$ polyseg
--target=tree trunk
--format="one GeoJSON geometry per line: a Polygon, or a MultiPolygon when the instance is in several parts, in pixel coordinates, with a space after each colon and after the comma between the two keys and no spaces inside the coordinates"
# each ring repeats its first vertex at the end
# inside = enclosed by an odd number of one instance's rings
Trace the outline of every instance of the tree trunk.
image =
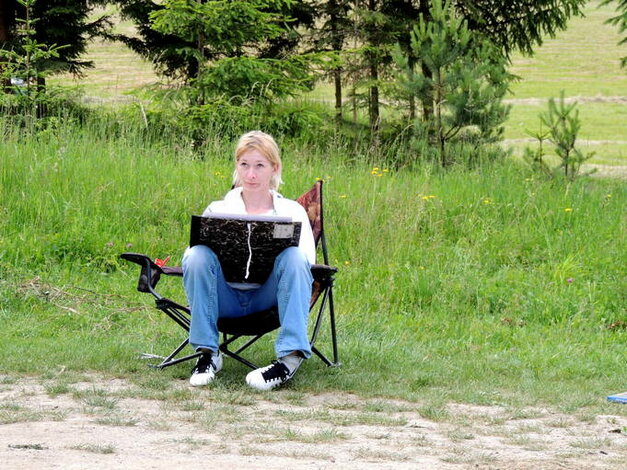
{"type": "Polygon", "coordinates": [[[335,119],[338,129],[342,122],[342,91],[341,72],[341,68],[336,68],[333,73],[334,77],[335,91],[335,119]]]}
{"type": "MultiPolygon", "coordinates": [[[[422,103],[423,111],[422,118],[423,122],[428,122],[432,117],[434,113],[433,103],[434,101],[433,93],[428,88],[422,98],[422,103]]],[[[423,64],[421,65],[422,73],[427,79],[432,79],[433,75],[430,69],[423,64]]]]}
{"type": "MultiPolygon", "coordinates": [[[[433,94],[427,91],[426,96],[422,97],[422,122],[428,122],[432,117],[434,112],[433,105],[433,94]]],[[[421,0],[420,5],[418,10],[420,15],[428,22],[430,19],[430,14],[429,10],[431,6],[431,2],[428,0],[421,0]]],[[[425,78],[429,79],[433,78],[431,70],[423,63],[421,63],[421,71],[425,78]]]]}
{"type": "Polygon", "coordinates": [[[380,121],[379,108],[379,90],[376,84],[378,80],[378,65],[375,59],[371,58],[370,67],[370,79],[374,84],[370,86],[369,101],[369,116],[370,128],[373,135],[378,133],[380,121]]]}
{"type": "MultiPolygon", "coordinates": [[[[332,47],[335,52],[342,52],[342,37],[338,30],[338,6],[336,1],[330,1],[330,22],[332,47]]],[[[338,129],[342,122],[342,92],[341,71],[341,67],[338,67],[333,70],[334,83],[335,87],[335,119],[338,129]]]]}
{"type": "Polygon", "coordinates": [[[353,124],[357,124],[357,102],[356,95],[357,91],[354,82],[351,91],[352,116],[353,124]]]}
{"type": "MultiPolygon", "coordinates": [[[[0,0],[0,47],[4,47],[6,43],[11,40],[11,28],[15,21],[15,0],[0,0]]],[[[0,82],[0,86],[5,93],[11,92],[10,81],[10,77],[3,77],[0,82]]],[[[2,71],[0,66],[0,68],[0,74],[2,71]]]]}
{"type": "MultiPolygon", "coordinates": [[[[205,43],[205,37],[203,31],[198,31],[197,46],[198,56],[198,60],[196,76],[195,78],[199,78],[202,76],[205,59],[204,55],[205,43]]],[[[205,104],[205,94],[203,89],[199,86],[199,92],[197,98],[197,105],[201,106],[205,104]]],[[[205,2],[202,0],[196,0],[200,4],[205,2]]]]}
{"type": "MultiPolygon", "coordinates": [[[[414,94],[415,93],[411,93],[409,97],[409,120],[412,125],[416,117],[416,98],[414,94]]],[[[409,79],[410,83],[413,82],[415,75],[415,69],[417,61],[412,52],[409,52],[408,57],[409,79]]]]}
{"type": "Polygon", "coordinates": [[[11,26],[14,22],[15,16],[15,8],[13,0],[0,0],[0,45],[9,41],[11,36],[10,35],[11,26]]]}
{"type": "MultiPolygon", "coordinates": [[[[378,133],[380,124],[379,103],[379,91],[377,83],[379,78],[378,73],[378,59],[376,51],[379,45],[376,39],[376,34],[373,30],[368,33],[369,39],[369,45],[372,49],[368,53],[369,71],[371,83],[369,94],[369,120],[371,132],[374,137],[378,133]]],[[[368,6],[370,11],[376,11],[376,0],[369,0],[368,6]]]]}
{"type": "Polygon", "coordinates": [[[447,167],[447,162],[445,145],[445,141],[442,112],[442,103],[443,97],[441,92],[442,90],[442,76],[440,68],[434,71],[435,93],[435,101],[434,105],[435,117],[435,132],[440,154],[441,162],[442,167],[447,167]]]}

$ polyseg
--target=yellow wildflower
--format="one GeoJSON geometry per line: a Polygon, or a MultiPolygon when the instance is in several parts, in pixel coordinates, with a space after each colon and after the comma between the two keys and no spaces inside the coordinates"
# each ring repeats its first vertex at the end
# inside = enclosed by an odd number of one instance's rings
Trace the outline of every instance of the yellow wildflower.
{"type": "Polygon", "coordinates": [[[572,208],[568,207],[569,208],[565,208],[564,211],[567,212],[572,212],[573,210],[572,208]]]}

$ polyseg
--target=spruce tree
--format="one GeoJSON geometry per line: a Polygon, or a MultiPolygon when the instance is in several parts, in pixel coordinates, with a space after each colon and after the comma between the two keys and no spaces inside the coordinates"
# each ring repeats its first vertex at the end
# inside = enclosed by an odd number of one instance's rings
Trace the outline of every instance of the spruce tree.
{"type": "MultiPolygon", "coordinates": [[[[89,19],[95,7],[106,0],[87,1],[83,0],[37,0],[29,7],[32,17],[39,19],[33,25],[34,35],[33,39],[39,43],[53,45],[65,45],[58,52],[58,57],[41,58],[39,67],[50,73],[58,73],[69,72],[80,76],[85,69],[93,66],[92,62],[83,59],[89,40],[102,33],[110,24],[107,17],[103,15],[95,19],[89,19]]],[[[0,6],[0,48],[9,49],[17,47],[16,42],[17,37],[15,29],[18,24],[15,18],[23,18],[27,15],[25,3],[18,0],[4,0],[0,6]]],[[[40,87],[44,85],[45,80],[41,76],[39,81],[40,87]]]]}

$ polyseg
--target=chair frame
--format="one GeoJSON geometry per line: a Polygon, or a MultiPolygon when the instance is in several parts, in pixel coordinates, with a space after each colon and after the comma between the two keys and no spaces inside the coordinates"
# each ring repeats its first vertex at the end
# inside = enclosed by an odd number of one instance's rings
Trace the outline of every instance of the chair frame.
{"type": "MultiPolygon", "coordinates": [[[[299,198],[298,202],[307,195],[315,191],[319,200],[319,205],[312,221],[312,215],[308,212],[312,226],[316,221],[320,226],[313,227],[316,246],[321,248],[324,264],[316,264],[311,267],[314,280],[312,296],[310,303],[310,322],[312,312],[317,310],[310,338],[311,351],[328,366],[339,366],[335,313],[333,295],[333,289],[337,268],[329,265],[329,261],[324,226],[322,190],[323,180],[318,180],[312,189],[299,198]],[[330,358],[319,350],[316,344],[322,326],[325,310],[329,313],[332,354],[330,358]]],[[[266,334],[280,327],[277,311],[272,309],[237,318],[222,318],[218,320],[218,329],[222,334],[222,341],[218,347],[222,353],[253,369],[259,368],[256,364],[240,355],[266,334]],[[230,348],[237,340],[246,337],[251,337],[234,350],[230,348]]],[[[164,313],[189,334],[192,313],[189,308],[159,294],[155,288],[162,275],[171,276],[182,276],[183,272],[181,267],[173,267],[159,266],[148,256],[136,253],[122,253],[120,257],[141,266],[137,290],[144,293],[150,293],[155,299],[156,308],[164,313]]],[[[189,343],[188,337],[166,356],[144,353],[141,357],[145,359],[161,359],[160,363],[150,366],[161,369],[199,357],[200,352],[178,357],[189,343]]]]}

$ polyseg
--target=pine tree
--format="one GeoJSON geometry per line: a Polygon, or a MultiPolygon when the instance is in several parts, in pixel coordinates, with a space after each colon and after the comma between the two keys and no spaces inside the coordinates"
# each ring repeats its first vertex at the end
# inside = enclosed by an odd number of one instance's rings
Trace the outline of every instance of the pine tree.
{"type": "MultiPolygon", "coordinates": [[[[544,37],[553,35],[559,30],[564,30],[571,16],[580,15],[586,0],[518,0],[514,2],[504,2],[500,0],[451,0],[450,5],[456,16],[465,20],[469,30],[478,32],[498,47],[502,55],[507,58],[515,49],[531,55],[535,46],[541,45],[544,37]]],[[[431,21],[428,13],[435,2],[431,0],[360,0],[353,13],[361,41],[367,46],[362,49],[364,60],[364,69],[369,70],[370,80],[369,110],[371,127],[375,128],[379,113],[379,89],[382,81],[381,70],[385,70],[390,58],[392,44],[400,43],[406,56],[411,73],[417,73],[428,77],[429,71],[419,57],[412,57],[409,45],[409,34],[420,16],[427,22],[431,21]]],[[[430,104],[434,100],[430,97],[422,102],[422,116],[428,121],[433,111],[430,104]]],[[[415,103],[409,102],[410,116],[416,115],[415,103]]]]}
{"type": "MultiPolygon", "coordinates": [[[[92,62],[82,59],[90,39],[102,33],[110,24],[108,18],[103,15],[93,20],[89,17],[98,3],[102,3],[106,0],[99,0],[88,2],[84,0],[37,0],[28,7],[33,17],[38,19],[33,25],[34,34],[33,39],[42,44],[65,46],[57,51],[59,56],[41,57],[38,66],[39,70],[45,70],[49,73],[58,73],[69,72],[80,76],[85,69],[93,66],[92,62]]],[[[23,18],[27,15],[25,3],[18,0],[3,0],[0,5],[0,47],[7,49],[15,49],[20,47],[16,42],[16,28],[18,24],[15,18],[23,18]]],[[[44,76],[39,77],[39,87],[45,86],[44,76]]]]}
{"type": "Polygon", "coordinates": [[[122,17],[134,23],[138,35],[108,34],[109,39],[121,41],[139,54],[153,62],[158,73],[187,82],[199,78],[202,61],[212,61],[227,57],[233,57],[245,55],[241,44],[234,48],[225,43],[232,41],[234,45],[246,35],[247,55],[261,58],[278,59],[292,54],[299,46],[301,39],[298,29],[303,28],[312,28],[315,19],[313,8],[306,3],[281,0],[214,1],[192,0],[166,2],[149,0],[110,0],[119,6],[122,17]],[[220,45],[216,33],[220,29],[224,44],[220,45]],[[256,26],[260,27],[256,36],[252,30],[256,26]],[[273,28],[272,34],[267,34],[267,27],[273,28]],[[231,32],[227,31],[230,26],[238,29],[231,32]],[[195,27],[198,35],[188,28],[195,27]],[[234,15],[241,15],[238,20],[234,15]],[[215,15],[224,14],[222,18],[215,15]]]}
{"type": "Polygon", "coordinates": [[[509,75],[506,71],[505,60],[493,44],[477,33],[470,31],[466,21],[456,16],[452,10],[449,2],[442,4],[441,0],[433,0],[428,19],[422,16],[411,34],[411,54],[420,60],[422,73],[413,69],[403,51],[398,46],[396,58],[404,74],[401,78],[401,83],[407,95],[416,97],[434,112],[428,117],[416,122],[419,132],[431,140],[437,150],[441,165],[446,166],[453,162],[453,156],[447,150],[448,143],[462,135],[467,139],[472,137],[475,142],[488,143],[496,141],[502,133],[502,125],[508,115],[508,107],[500,103],[508,88],[509,75]]]}
{"type": "MultiPolygon", "coordinates": [[[[42,43],[62,45],[66,46],[60,53],[59,57],[52,59],[44,65],[51,73],[68,72],[80,75],[83,70],[93,65],[92,63],[81,59],[86,50],[89,40],[103,32],[110,24],[107,17],[103,15],[93,20],[89,18],[95,7],[98,3],[104,3],[104,0],[87,2],[86,0],[36,0],[31,7],[33,17],[39,19],[34,25],[35,35],[34,39],[42,43]]],[[[9,46],[14,36],[15,18],[25,17],[26,9],[22,2],[15,0],[4,0],[2,7],[3,18],[1,22],[0,35],[0,40],[9,46]]]]}
{"type": "Polygon", "coordinates": [[[283,13],[291,3],[283,0],[254,0],[233,2],[227,1],[204,2],[196,0],[166,0],[161,8],[150,13],[152,29],[159,33],[172,36],[189,45],[178,49],[177,53],[185,58],[195,72],[194,76],[185,78],[196,94],[195,99],[198,104],[205,103],[209,96],[223,96],[237,100],[264,100],[293,94],[312,85],[307,59],[299,55],[288,55],[281,51],[290,47],[285,34],[292,19],[283,13]],[[272,57],[272,51],[282,57],[272,57]]]}

